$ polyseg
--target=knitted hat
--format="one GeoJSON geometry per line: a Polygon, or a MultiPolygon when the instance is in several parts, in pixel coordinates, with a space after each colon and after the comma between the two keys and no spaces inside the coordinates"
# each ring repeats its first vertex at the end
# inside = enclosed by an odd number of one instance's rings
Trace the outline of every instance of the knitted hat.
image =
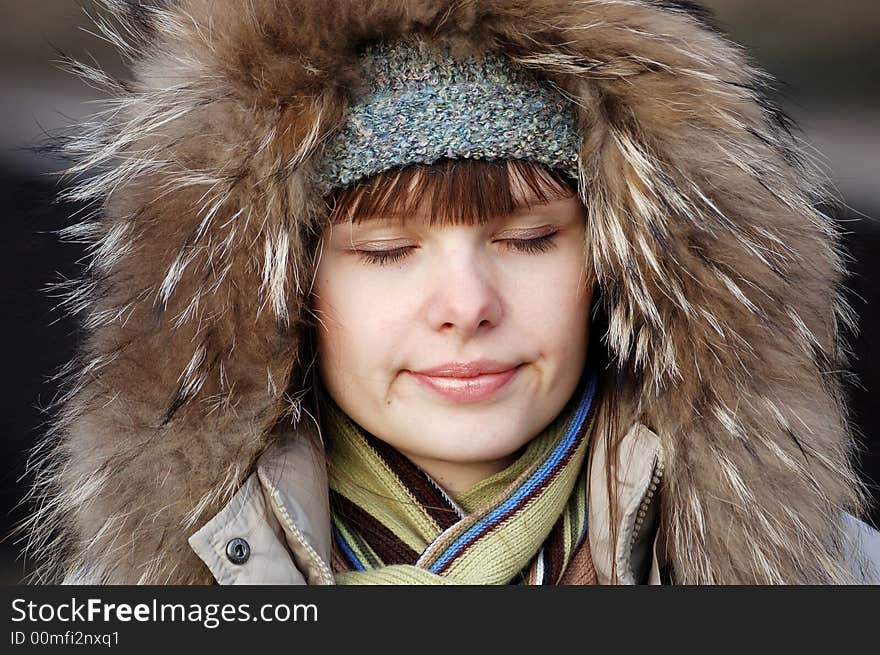
{"type": "Polygon", "coordinates": [[[363,52],[360,61],[367,86],[353,101],[342,128],[325,145],[317,176],[317,191],[325,194],[391,168],[433,163],[442,158],[499,159],[526,159],[559,169],[577,179],[579,142],[576,115],[572,103],[549,83],[537,79],[526,70],[515,68],[508,58],[489,52],[478,61],[475,57],[456,58],[448,47],[414,39],[372,45],[363,52]]]}

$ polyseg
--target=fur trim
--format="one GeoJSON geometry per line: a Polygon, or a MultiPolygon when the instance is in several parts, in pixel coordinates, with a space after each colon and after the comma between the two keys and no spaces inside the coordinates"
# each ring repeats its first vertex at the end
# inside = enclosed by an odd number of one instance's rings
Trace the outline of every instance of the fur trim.
{"type": "Polygon", "coordinates": [[[55,582],[76,571],[92,583],[193,583],[212,579],[185,540],[236,491],[279,422],[298,415],[307,366],[301,344],[316,234],[327,211],[310,188],[310,161],[317,147],[339,126],[356,79],[355,51],[368,40],[420,31],[464,49],[497,48],[553,81],[578,104],[583,138],[580,175],[595,268],[611,322],[606,342],[632,383],[624,392],[640,419],[661,435],[667,463],[661,516],[675,578],[682,583],[819,583],[848,581],[842,560],[840,512],[860,513],[862,495],[850,462],[851,440],[837,372],[846,364],[837,325],[854,323],[838,288],[845,269],[836,226],[815,207],[825,198],[820,179],[783,115],[762,95],[770,79],[708,22],[708,14],[692,2],[669,0],[368,1],[362,0],[184,0],[152,6],[136,1],[104,0],[110,15],[97,23],[133,64],[133,81],[115,81],[99,70],[72,63],[75,71],[112,94],[105,110],[65,143],[77,160],[69,174],[84,176],[66,197],[98,203],[94,214],[63,233],[89,243],[92,255],[85,278],[70,287],[63,305],[81,316],[86,335],[79,357],[63,372],[68,380],[50,435],[34,455],[36,511],[26,525],[30,549],[42,562],[35,579],[55,582]]]}

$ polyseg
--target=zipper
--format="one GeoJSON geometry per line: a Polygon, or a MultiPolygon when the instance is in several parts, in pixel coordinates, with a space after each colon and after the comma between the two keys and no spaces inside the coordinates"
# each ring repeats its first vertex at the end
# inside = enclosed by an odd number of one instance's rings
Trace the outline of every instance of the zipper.
{"type": "Polygon", "coordinates": [[[655,496],[663,477],[664,471],[664,464],[660,455],[658,454],[655,459],[650,482],[646,491],[642,499],[636,516],[635,523],[631,537],[630,544],[630,555],[632,555],[632,550],[639,537],[649,508],[655,496]]]}

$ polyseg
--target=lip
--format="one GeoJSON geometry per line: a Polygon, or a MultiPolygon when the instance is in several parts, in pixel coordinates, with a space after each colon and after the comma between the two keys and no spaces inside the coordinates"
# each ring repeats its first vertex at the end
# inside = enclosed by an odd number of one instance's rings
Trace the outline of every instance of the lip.
{"type": "Polygon", "coordinates": [[[472,378],[486,374],[502,373],[517,368],[517,364],[506,363],[495,360],[487,359],[482,359],[478,360],[457,362],[448,362],[430,369],[425,369],[413,373],[434,377],[472,378]]]}
{"type": "Polygon", "coordinates": [[[418,382],[427,388],[455,402],[476,402],[487,399],[504,387],[513,379],[521,366],[489,360],[479,360],[471,362],[450,362],[431,369],[411,372],[418,382]]]}

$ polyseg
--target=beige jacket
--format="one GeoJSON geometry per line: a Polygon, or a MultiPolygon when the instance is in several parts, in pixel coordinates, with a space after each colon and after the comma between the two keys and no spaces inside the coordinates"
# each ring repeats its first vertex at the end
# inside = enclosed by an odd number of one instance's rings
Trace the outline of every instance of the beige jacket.
{"type": "MultiPolygon", "coordinates": [[[[331,522],[328,507],[327,479],[319,441],[314,430],[302,437],[281,439],[258,460],[257,469],[221,511],[190,537],[188,542],[219,584],[334,584],[331,568],[331,522]]],[[[605,439],[594,439],[590,468],[589,538],[594,567],[600,584],[611,584],[613,565],[616,561],[619,584],[660,584],[665,562],[657,528],[659,497],[662,488],[663,462],[659,436],[638,422],[627,432],[621,444],[620,456],[617,542],[612,545],[605,468],[605,439]]],[[[873,566],[880,570],[880,534],[847,515],[853,541],[853,568],[862,560],[873,560],[873,566]]],[[[880,582],[875,573],[865,572],[858,574],[867,581],[880,582]]]]}

